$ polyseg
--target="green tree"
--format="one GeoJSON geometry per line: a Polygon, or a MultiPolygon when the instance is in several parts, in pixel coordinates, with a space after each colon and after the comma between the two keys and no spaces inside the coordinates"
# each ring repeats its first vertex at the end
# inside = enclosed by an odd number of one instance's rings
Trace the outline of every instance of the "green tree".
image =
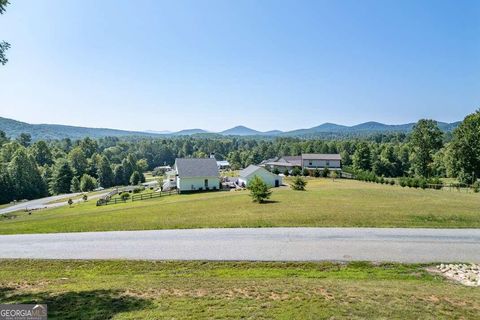
{"type": "Polygon", "coordinates": [[[439,128],[435,120],[420,119],[414,127],[410,138],[412,149],[412,167],[416,175],[423,177],[429,177],[432,175],[433,171],[432,167],[434,155],[443,145],[443,139],[442,141],[443,133],[439,128]]]}
{"type": "Polygon", "coordinates": [[[468,115],[453,133],[453,138],[449,146],[449,152],[451,155],[452,172],[461,182],[470,184],[480,177],[480,110],[477,110],[475,113],[468,115]]]}
{"type": "Polygon", "coordinates": [[[105,188],[108,188],[114,185],[114,174],[109,161],[107,157],[106,156],[102,156],[100,160],[98,170],[97,168],[98,181],[101,186],[105,188]]]}
{"type": "Polygon", "coordinates": [[[75,176],[72,178],[70,191],[73,193],[77,193],[81,191],[80,183],[80,179],[76,176],[75,176]]]}
{"type": "Polygon", "coordinates": [[[41,166],[54,164],[53,163],[53,157],[50,149],[45,141],[41,140],[34,143],[31,149],[31,152],[37,163],[37,164],[41,166]]]}
{"type": "Polygon", "coordinates": [[[35,161],[32,156],[28,154],[25,148],[19,148],[14,154],[12,161],[8,164],[8,173],[12,182],[13,190],[16,199],[35,199],[47,195],[47,189],[45,185],[35,161]]]}
{"type": "Polygon", "coordinates": [[[369,171],[372,169],[371,158],[371,153],[369,145],[365,142],[362,142],[358,144],[353,156],[352,159],[353,166],[354,170],[359,171],[369,171]]]}
{"type": "Polygon", "coordinates": [[[125,185],[129,183],[125,183],[124,178],[125,174],[124,167],[121,165],[117,165],[114,169],[114,185],[118,186],[121,185],[125,185]]]}
{"type": "Polygon", "coordinates": [[[80,147],[76,147],[72,149],[68,155],[68,157],[70,165],[74,172],[76,176],[81,176],[86,172],[88,165],[88,160],[85,154],[81,148],[80,147]]]}
{"type": "Polygon", "coordinates": [[[10,203],[13,199],[14,201],[13,184],[7,170],[6,171],[0,163],[0,204],[10,203]]]}
{"type": "Polygon", "coordinates": [[[26,147],[30,146],[31,142],[31,135],[27,133],[21,133],[17,139],[18,143],[23,146],[26,147]]]}
{"type": "Polygon", "coordinates": [[[86,192],[93,191],[96,187],[97,189],[97,183],[96,179],[87,174],[85,174],[81,177],[80,182],[80,189],[82,192],[86,192]]]}
{"type": "Polygon", "coordinates": [[[250,182],[248,185],[248,189],[250,190],[250,195],[252,198],[253,202],[263,203],[265,200],[270,198],[272,192],[269,189],[266,183],[261,179],[258,176],[254,176],[254,177],[250,182]]]}
{"type": "Polygon", "coordinates": [[[302,172],[303,176],[309,176],[310,175],[310,171],[308,169],[304,168],[302,172]]]}
{"type": "Polygon", "coordinates": [[[319,177],[321,176],[321,173],[319,169],[317,168],[316,168],[313,173],[313,176],[318,178],[319,177]]]}
{"type": "Polygon", "coordinates": [[[302,172],[300,168],[296,167],[293,170],[292,168],[292,172],[291,175],[294,176],[298,176],[302,174],[302,172]]]}
{"type": "MultiPolygon", "coordinates": [[[[4,65],[8,62],[8,59],[6,57],[5,52],[10,48],[10,44],[4,41],[0,41],[0,62],[3,66],[4,65]]],[[[8,0],[0,0],[0,14],[2,14],[4,13],[6,9],[5,9],[9,2],[8,0]]]]}
{"type": "Polygon", "coordinates": [[[297,176],[295,177],[294,177],[290,185],[293,190],[300,191],[305,191],[306,185],[307,185],[307,181],[303,178],[301,176],[297,176]]]}
{"type": "Polygon", "coordinates": [[[72,181],[74,174],[68,162],[62,159],[61,159],[56,162],[53,172],[52,177],[50,184],[50,192],[53,194],[59,194],[70,193],[72,181]]]}
{"type": "Polygon", "coordinates": [[[133,185],[138,185],[141,181],[141,177],[139,172],[138,171],[134,171],[131,176],[129,180],[130,180],[130,184],[133,185]]]}

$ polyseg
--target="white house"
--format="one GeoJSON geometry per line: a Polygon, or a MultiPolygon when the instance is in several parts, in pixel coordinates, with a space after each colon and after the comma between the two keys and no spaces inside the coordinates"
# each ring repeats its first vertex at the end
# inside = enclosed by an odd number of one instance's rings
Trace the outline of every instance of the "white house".
{"type": "Polygon", "coordinates": [[[218,190],[220,187],[220,178],[216,160],[212,158],[177,158],[175,161],[174,169],[176,176],[176,187],[180,192],[184,192],[208,190],[218,190]]]}
{"type": "Polygon", "coordinates": [[[340,154],[302,154],[301,159],[302,157],[302,169],[320,169],[327,168],[330,170],[341,170],[341,158],[340,154]]]}
{"type": "Polygon", "coordinates": [[[278,175],[272,173],[265,169],[265,168],[253,165],[251,165],[246,168],[240,171],[240,175],[238,181],[239,184],[248,187],[249,182],[256,176],[257,176],[262,180],[270,187],[279,187],[282,183],[282,178],[278,175]]]}

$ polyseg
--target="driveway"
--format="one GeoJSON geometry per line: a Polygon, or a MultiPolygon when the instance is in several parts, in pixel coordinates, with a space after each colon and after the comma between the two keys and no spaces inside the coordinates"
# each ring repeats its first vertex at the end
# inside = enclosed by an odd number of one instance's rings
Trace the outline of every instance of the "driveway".
{"type": "MultiPolygon", "coordinates": [[[[0,209],[0,215],[17,211],[30,210],[59,207],[67,204],[68,199],[81,195],[83,193],[73,193],[71,194],[66,194],[47,197],[28,201],[19,203],[15,205],[0,209]],[[49,203],[52,202],[61,200],[63,199],[66,201],[54,203],[49,203]]],[[[89,197],[91,200],[99,198],[107,194],[106,192],[101,194],[97,194],[89,197]]],[[[74,204],[83,200],[82,199],[78,199],[74,200],[74,204]]]]}
{"type": "Polygon", "coordinates": [[[0,236],[0,258],[69,259],[123,259],[172,260],[249,260],[272,261],[319,261],[323,260],[344,261],[364,260],[371,261],[389,261],[414,263],[435,262],[480,262],[480,229],[412,229],[378,228],[247,228],[243,229],[204,229],[182,230],[136,231],[17,235],[0,236]]]}

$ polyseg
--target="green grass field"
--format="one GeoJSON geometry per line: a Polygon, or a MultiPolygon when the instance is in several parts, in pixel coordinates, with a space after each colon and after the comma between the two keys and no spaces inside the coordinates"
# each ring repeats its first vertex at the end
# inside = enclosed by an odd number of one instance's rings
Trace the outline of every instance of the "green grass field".
{"type": "Polygon", "coordinates": [[[47,303],[49,311],[49,319],[238,319],[379,319],[477,319],[480,312],[480,289],[464,287],[427,273],[422,265],[412,265],[356,263],[345,264],[325,263],[186,262],[106,261],[56,261],[0,260],[0,302],[5,303],[47,303]]]}
{"type": "Polygon", "coordinates": [[[450,191],[412,189],[347,180],[311,179],[305,192],[291,190],[286,187],[274,189],[271,202],[263,204],[252,203],[247,191],[227,192],[215,192],[185,195],[173,195],[154,199],[100,207],[95,207],[95,200],[77,204],[70,208],[68,206],[35,212],[31,215],[21,212],[0,219],[0,234],[60,232],[161,229],[184,228],[231,227],[278,227],[282,226],[363,227],[442,227],[451,228],[480,227],[480,194],[450,191]]]}

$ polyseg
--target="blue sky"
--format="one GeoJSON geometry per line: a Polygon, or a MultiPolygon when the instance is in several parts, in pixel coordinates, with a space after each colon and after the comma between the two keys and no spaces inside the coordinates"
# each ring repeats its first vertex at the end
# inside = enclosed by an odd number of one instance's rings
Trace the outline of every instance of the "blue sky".
{"type": "Polygon", "coordinates": [[[8,65],[0,68],[0,115],[32,123],[53,123],[138,130],[177,130],[187,128],[202,128],[214,131],[241,124],[261,130],[306,128],[329,121],[349,125],[371,120],[389,123],[412,122],[424,117],[450,122],[458,120],[480,107],[480,1],[396,1],[390,0],[368,1],[343,0],[333,1],[241,1],[75,0],[48,0],[42,1],[13,0],[6,13],[0,17],[0,38],[11,42],[8,65]]]}

